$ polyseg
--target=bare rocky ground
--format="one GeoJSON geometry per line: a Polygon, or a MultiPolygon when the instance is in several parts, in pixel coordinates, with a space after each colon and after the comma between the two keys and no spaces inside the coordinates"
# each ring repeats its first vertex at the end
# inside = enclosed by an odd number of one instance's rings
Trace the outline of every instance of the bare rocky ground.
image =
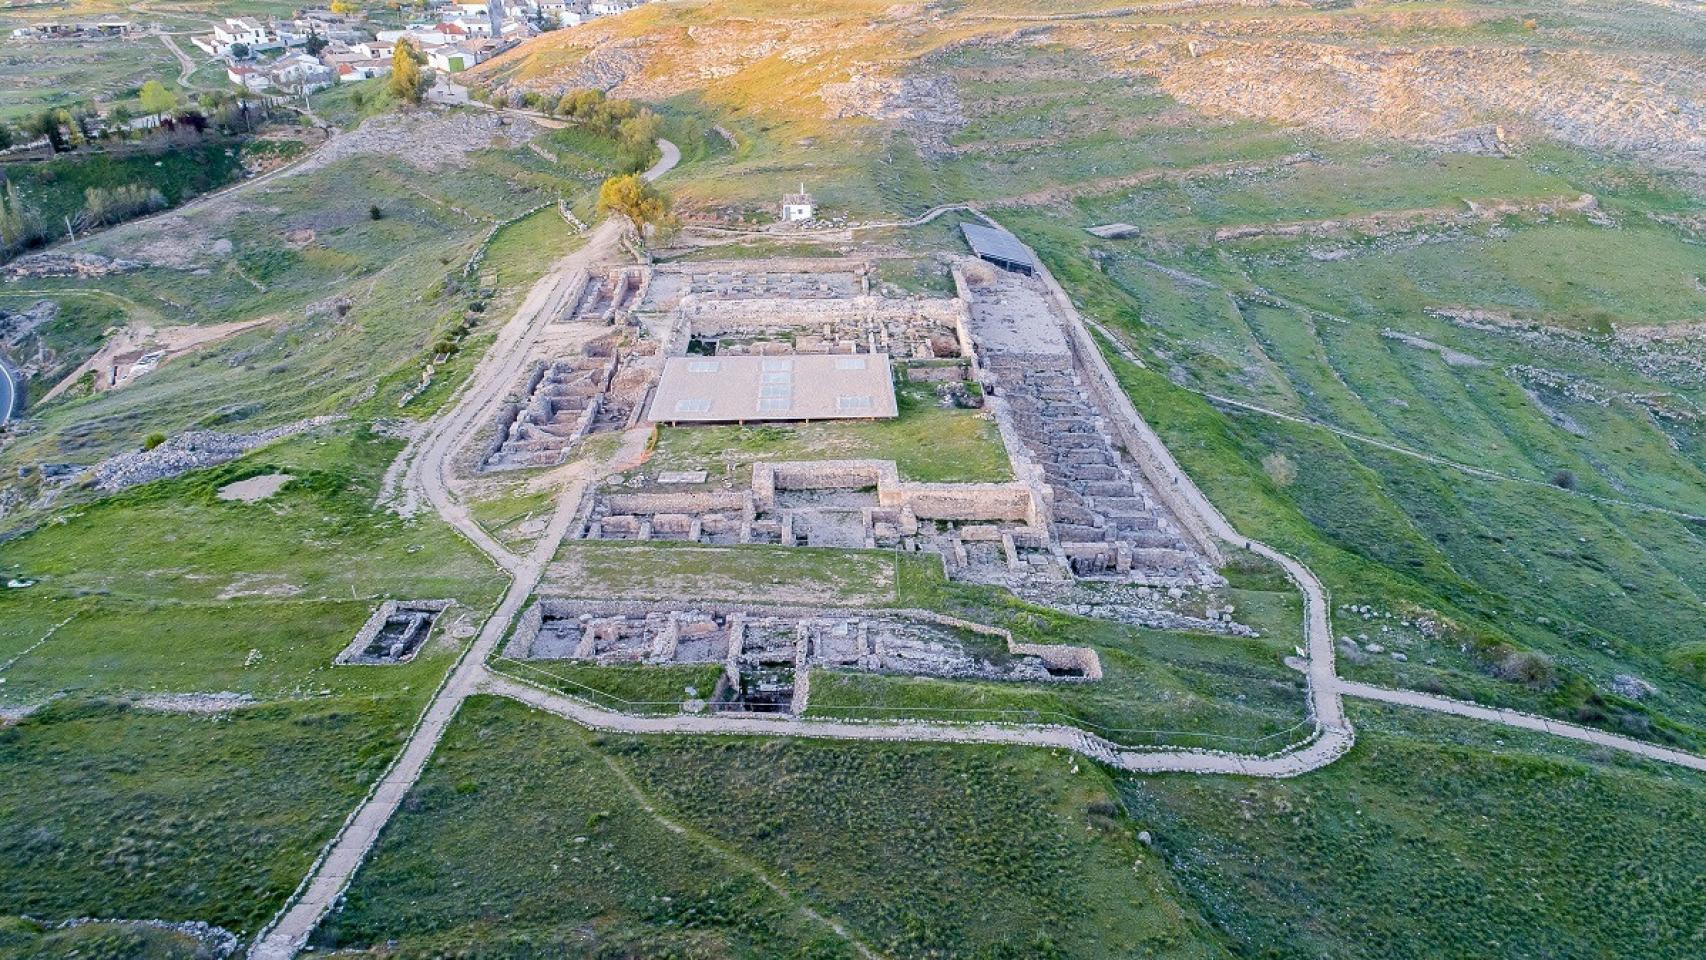
{"type": "Polygon", "coordinates": [[[293,177],[356,155],[380,155],[396,157],[428,170],[443,170],[461,165],[470,153],[495,146],[512,147],[523,145],[540,131],[524,117],[482,112],[441,113],[417,110],[376,117],[351,130],[339,133],[306,160],[282,172],[280,177],[293,177]]]}
{"type": "Polygon", "coordinates": [[[292,479],[291,475],[282,473],[262,475],[235,482],[220,488],[217,492],[218,499],[251,503],[266,499],[277,492],[292,479]]]}
{"type": "Polygon", "coordinates": [[[149,695],[136,698],[132,702],[134,706],[140,709],[158,712],[199,714],[215,714],[227,712],[257,702],[247,694],[227,691],[215,693],[149,695]]]}
{"type": "MultiPolygon", "coordinates": [[[[757,81],[747,70],[780,63],[787,71],[785,110],[832,122],[865,119],[895,122],[928,154],[946,148],[946,136],[965,125],[956,85],[933,65],[934,56],[963,46],[1070,46],[1104,63],[1110,72],[1145,78],[1201,116],[1265,120],[1311,128],[1336,138],[1401,140],[1454,150],[1506,154],[1537,138],[1636,155],[1672,166],[1706,170],[1706,64],[1672,46],[1633,42],[1588,16],[1542,16],[1501,7],[1415,10],[1300,2],[1185,2],[1068,14],[991,14],[972,8],[936,15],[936,22],[956,27],[929,39],[917,6],[897,5],[867,18],[840,18],[829,14],[751,18],[739,3],[711,3],[723,19],[689,26],[649,17],[639,38],[625,18],[612,18],[514,50],[476,69],[477,79],[504,88],[550,91],[591,85],[646,100],[710,90],[739,96],[757,81]]],[[[1674,17],[1690,6],[1655,0],[1653,16],[1674,17]]]]}

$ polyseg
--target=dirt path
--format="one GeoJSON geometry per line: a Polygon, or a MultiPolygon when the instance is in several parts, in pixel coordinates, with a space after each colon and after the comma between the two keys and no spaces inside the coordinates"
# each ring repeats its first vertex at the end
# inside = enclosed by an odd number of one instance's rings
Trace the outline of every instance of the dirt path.
{"type": "Polygon", "coordinates": [[[167,48],[179,62],[181,68],[177,80],[178,85],[186,89],[197,89],[190,82],[189,78],[197,68],[197,64],[180,48],[173,37],[169,34],[162,32],[156,34],[167,48]]]}

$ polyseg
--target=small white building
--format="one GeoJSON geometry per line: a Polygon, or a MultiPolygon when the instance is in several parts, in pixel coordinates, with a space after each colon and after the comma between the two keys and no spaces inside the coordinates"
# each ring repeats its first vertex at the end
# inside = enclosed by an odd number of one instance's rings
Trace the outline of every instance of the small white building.
{"type": "Polygon", "coordinates": [[[427,54],[428,64],[435,69],[450,72],[457,72],[471,67],[481,62],[482,58],[477,50],[470,46],[458,43],[444,45],[430,49],[427,54]]]}
{"type": "Polygon", "coordinates": [[[283,48],[284,43],[278,32],[252,18],[233,17],[215,25],[212,45],[219,56],[231,56],[232,47],[239,45],[246,47],[251,53],[283,48]]]}
{"type": "Polygon", "coordinates": [[[232,65],[227,67],[227,77],[230,82],[251,91],[265,90],[271,86],[271,81],[265,74],[253,67],[242,65],[232,65]]]}
{"type": "Polygon", "coordinates": [[[815,219],[816,207],[814,198],[806,191],[802,182],[798,193],[783,196],[781,208],[781,218],[783,222],[806,222],[815,219]]]}
{"type": "Polygon", "coordinates": [[[274,85],[304,92],[309,92],[329,86],[334,80],[334,74],[315,58],[299,51],[285,55],[266,68],[268,76],[274,85]]]}

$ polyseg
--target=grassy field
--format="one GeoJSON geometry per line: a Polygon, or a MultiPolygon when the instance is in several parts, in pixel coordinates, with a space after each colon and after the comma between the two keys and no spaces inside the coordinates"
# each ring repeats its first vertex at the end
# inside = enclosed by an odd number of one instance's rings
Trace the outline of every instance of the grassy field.
{"type": "Polygon", "coordinates": [[[593,598],[670,599],[696,598],[738,601],[848,605],[893,603],[896,596],[896,556],[878,551],[854,551],[755,545],[732,547],[716,547],[673,542],[636,542],[565,540],[540,587],[541,594],[593,598]]]}
{"type": "MultiPolygon", "coordinates": [[[[106,327],[126,323],[159,325],[271,318],[275,323],[207,347],[119,391],[66,397],[34,408],[37,429],[0,453],[5,471],[42,461],[91,464],[157,430],[169,434],[191,428],[251,429],[314,414],[353,411],[362,417],[429,416],[471,369],[491,321],[508,317],[534,279],[577,242],[550,208],[498,231],[479,277],[462,270],[494,226],[562,195],[576,196],[595,185],[562,162],[552,165],[526,149],[472,153],[462,168],[429,172],[396,158],[363,154],[191,208],[175,218],[107,230],[90,245],[96,254],[145,260],[147,268],[102,278],[43,278],[4,290],[6,307],[48,298],[61,304],[61,316],[42,331],[53,373],[70,369],[94,351],[106,327]],[[468,341],[424,393],[402,408],[397,403],[417,385],[436,342],[461,330],[468,341]]],[[[26,510],[7,516],[0,525],[29,524],[40,517],[26,510]]],[[[31,395],[45,394],[51,378],[29,384],[31,395]]]]}
{"type": "Polygon", "coordinates": [[[472,948],[506,956],[692,956],[835,957],[852,955],[852,937],[893,958],[982,957],[1220,956],[1198,919],[1175,902],[1172,885],[1115,816],[1104,776],[1047,753],[969,748],[592,738],[573,726],[510,703],[481,698],[470,702],[319,940],[325,946],[377,947],[393,939],[401,956],[472,948]]]}
{"type": "Polygon", "coordinates": [[[1157,849],[1191,899],[1241,956],[1346,958],[1692,956],[1698,954],[1701,838],[1691,825],[1706,815],[1706,782],[1698,775],[1535,735],[1404,712],[1354,706],[1359,742],[1347,758],[1309,776],[1281,782],[1192,777],[1128,778],[1119,787],[1123,805],[1136,827],[1151,831],[1157,849]]]}
{"type": "Polygon", "coordinates": [[[577,728],[509,702],[481,697],[468,702],[340,906],[315,935],[320,948],[367,948],[393,956],[427,956],[476,950],[482,955],[513,957],[678,956],[831,958],[854,955],[846,942],[787,893],[768,886],[769,873],[726,845],[695,831],[684,833],[649,810],[649,798],[577,728]]]}
{"type": "Polygon", "coordinates": [[[111,702],[61,701],[17,724],[0,728],[0,814],[9,826],[0,841],[0,911],[57,921],[86,915],[206,921],[252,935],[296,885],[321,847],[389,761],[431,690],[431,679],[418,678],[413,690],[379,695],[342,694],[264,705],[213,716],[150,713],[111,702]]]}
{"type": "Polygon", "coordinates": [[[209,955],[206,946],[195,938],[183,933],[129,924],[96,922],[62,930],[19,918],[0,919],[0,949],[7,957],[19,960],[47,960],[58,957],[111,958],[129,958],[133,960],[198,960],[209,955]]]}
{"type": "MultiPolygon", "coordinates": [[[[608,598],[751,600],[758,602],[896,606],[930,609],[1010,629],[1021,642],[1092,646],[1105,669],[1102,681],[1080,684],[981,682],[814,670],[808,715],[825,718],[950,720],[1019,723],[1065,722],[1093,729],[1118,742],[1269,752],[1297,738],[1306,720],[1302,678],[1282,664],[1302,631],[1300,602],[1288,582],[1265,569],[1236,570],[1225,599],[1236,600],[1248,621],[1265,631],[1260,640],[1146,630],[1064,614],[1018,600],[1002,589],[947,581],[936,558],[768,547],[706,548],[677,543],[566,542],[543,593],[608,598]],[[890,595],[872,594],[871,586],[886,581],[895,585],[890,595]],[[714,562],[723,578],[719,585],[706,578],[714,562]]],[[[499,658],[495,665],[524,679],[628,712],[677,712],[690,685],[703,697],[714,683],[717,667],[606,667],[557,661],[530,663],[499,658]]]]}
{"type": "MultiPolygon", "coordinates": [[[[400,445],[355,427],[287,440],[220,468],[150,485],[89,505],[6,545],[5,574],[36,579],[36,586],[0,595],[0,707],[29,715],[0,729],[0,816],[9,826],[0,839],[0,911],[54,920],[90,915],[206,921],[252,933],[295,885],[318,850],[390,758],[464,641],[497,597],[503,581],[486,560],[432,517],[406,521],[373,510],[379,476],[400,445]],[[455,598],[429,646],[409,664],[390,667],[334,667],[332,663],[381,596],[455,598]],[[138,701],[218,692],[245,695],[257,704],[210,715],[163,712],[138,701]],[[277,495],[253,504],[217,500],[216,489],[236,479],[279,470],[294,478],[277,495]]],[[[46,946],[77,940],[56,934],[43,940],[46,946]]]]}
{"type": "Polygon", "coordinates": [[[1706,633],[1702,612],[1700,525],[1651,507],[1706,515],[1706,451],[1693,413],[1706,397],[1684,342],[1614,336],[1698,316],[1702,307],[1687,275],[1688,235],[1658,221],[1696,207],[1671,178],[1553,148],[1521,161],[1435,160],[1398,151],[1371,165],[1366,149],[1347,148],[1265,174],[1204,174],[1115,194],[1085,195],[1045,211],[1013,208],[998,215],[1034,243],[1081,304],[1145,359],[1146,369],[1113,360],[1133,399],[1204,489],[1245,530],[1297,552],[1325,576],[1337,602],[1376,608],[1373,621],[1340,610],[1339,635],[1404,654],[1340,658],[1348,675],[1535,709],[1657,739],[1699,746],[1706,714],[1706,688],[1689,646],[1706,633]],[[1209,245],[1213,229],[1436,207],[1455,194],[1530,203],[1593,192],[1616,230],[1578,212],[1318,237],[1267,236],[1209,245]],[[1551,658],[1537,682],[1499,680],[1511,658],[1531,649],[1551,658]],[[1135,223],[1146,231],[1133,241],[1097,242],[1078,228],[1110,220],[1135,223]],[[1300,424],[1203,400],[1201,392],[1226,396],[1320,424],[1300,424]],[[1639,702],[1612,690],[1614,677],[1628,672],[1658,688],[1639,702]],[[1490,479],[1374,445],[1379,442],[1512,478],[1490,479]],[[1478,311],[1495,322],[1462,322],[1446,311],[1478,311]]]}
{"type": "Polygon", "coordinates": [[[993,419],[981,411],[957,408],[940,400],[932,384],[902,382],[896,385],[897,419],[862,422],[841,421],[792,425],[659,427],[658,439],[647,468],[659,470],[708,469],[715,478],[726,475],[732,466],[737,477],[750,477],[750,465],[761,460],[893,459],[903,480],[926,482],[1003,482],[1013,480],[1011,463],[993,419]]]}
{"type": "Polygon", "coordinates": [[[23,165],[7,174],[25,204],[51,224],[62,224],[65,216],[74,218],[86,208],[86,189],[109,189],[140,184],[161,191],[169,207],[233,181],[241,173],[241,142],[216,139],[187,147],[121,156],[78,156],[74,154],[43,163],[23,165]]]}

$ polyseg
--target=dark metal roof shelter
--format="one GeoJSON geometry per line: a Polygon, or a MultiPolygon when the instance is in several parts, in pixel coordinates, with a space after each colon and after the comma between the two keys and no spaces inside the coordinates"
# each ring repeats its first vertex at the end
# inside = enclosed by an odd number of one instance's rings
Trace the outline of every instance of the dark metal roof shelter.
{"type": "Polygon", "coordinates": [[[1036,264],[1032,253],[1017,237],[1005,230],[972,223],[962,223],[961,228],[967,242],[976,256],[1004,269],[1028,275],[1034,274],[1036,264]]]}

